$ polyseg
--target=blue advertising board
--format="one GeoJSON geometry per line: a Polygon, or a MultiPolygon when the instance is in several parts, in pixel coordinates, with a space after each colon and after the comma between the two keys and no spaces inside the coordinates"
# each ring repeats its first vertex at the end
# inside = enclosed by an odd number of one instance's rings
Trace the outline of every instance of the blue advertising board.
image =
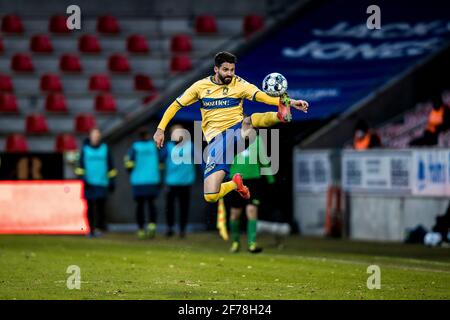
{"type": "MultiPolygon", "coordinates": [[[[308,12],[282,28],[239,59],[236,68],[236,74],[261,88],[262,79],[270,72],[281,72],[288,80],[288,92],[294,98],[307,100],[311,104],[308,114],[293,112],[294,120],[320,119],[339,114],[371,93],[401,72],[406,70],[415,63],[446,45],[450,40],[450,1],[421,1],[385,0],[379,1],[343,0],[331,0],[308,12]],[[368,5],[376,4],[380,10],[381,29],[369,29],[367,22],[373,12],[367,13],[368,5]]],[[[198,110],[181,110],[177,116],[178,120],[200,120],[200,104],[197,103],[190,108],[198,110]]],[[[248,114],[273,110],[270,106],[266,106],[247,100],[244,104],[244,112],[248,114]]]]}

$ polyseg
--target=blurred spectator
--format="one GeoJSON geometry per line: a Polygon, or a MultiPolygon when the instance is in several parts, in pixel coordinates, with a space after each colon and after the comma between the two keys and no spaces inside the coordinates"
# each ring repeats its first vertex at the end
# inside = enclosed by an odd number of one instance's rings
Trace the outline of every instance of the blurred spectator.
{"type": "Polygon", "coordinates": [[[364,150],[381,147],[381,140],[379,135],[374,129],[370,128],[368,123],[364,120],[360,119],[355,126],[353,142],[353,148],[356,150],[364,150]]]}
{"type": "Polygon", "coordinates": [[[141,128],[139,131],[139,139],[133,143],[125,157],[125,166],[130,174],[130,182],[132,186],[133,196],[136,203],[136,216],[138,227],[138,239],[154,238],[156,232],[157,211],[154,203],[155,199],[159,194],[160,187],[159,154],[155,142],[150,138],[150,134],[146,128],[141,128]],[[145,206],[148,205],[149,215],[147,228],[145,231],[145,206]]]}
{"type": "Polygon", "coordinates": [[[171,136],[171,140],[166,144],[162,150],[162,158],[165,162],[165,183],[168,187],[166,202],[167,208],[166,213],[168,229],[166,235],[170,237],[174,234],[173,230],[175,218],[175,202],[178,202],[179,214],[179,233],[180,237],[184,237],[189,214],[191,186],[195,183],[195,168],[193,158],[193,145],[189,138],[188,132],[180,125],[175,125],[170,128],[171,136]]]}
{"type": "Polygon", "coordinates": [[[95,229],[107,230],[104,207],[108,191],[114,191],[115,185],[115,178],[117,171],[114,167],[110,151],[107,145],[101,142],[101,131],[97,128],[92,128],[88,137],[84,142],[80,152],[80,157],[78,166],[75,170],[75,174],[84,180],[84,195],[87,201],[88,207],[88,220],[90,228],[90,237],[96,237],[102,234],[95,229]]]}
{"type": "Polygon", "coordinates": [[[445,131],[450,128],[450,91],[444,91],[440,97],[436,98],[433,102],[433,107],[428,117],[427,127],[425,129],[422,136],[414,139],[410,142],[410,146],[433,146],[438,144],[438,138],[440,133],[445,131]]]}

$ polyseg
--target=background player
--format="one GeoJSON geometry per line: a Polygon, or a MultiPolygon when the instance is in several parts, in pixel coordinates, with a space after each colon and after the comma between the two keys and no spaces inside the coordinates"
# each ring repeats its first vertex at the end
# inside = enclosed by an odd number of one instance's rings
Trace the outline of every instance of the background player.
{"type": "Polygon", "coordinates": [[[190,204],[190,198],[191,188],[195,181],[195,167],[193,163],[193,145],[186,135],[186,130],[180,125],[175,125],[170,128],[171,135],[171,139],[162,150],[161,157],[165,164],[165,185],[167,186],[166,203],[166,209],[167,229],[166,236],[170,237],[174,234],[175,210],[175,205],[178,201],[179,221],[179,237],[184,238],[189,214],[190,204]],[[186,157],[187,154],[191,162],[185,163],[180,160],[186,157]]]}
{"type": "Polygon", "coordinates": [[[132,186],[133,197],[136,203],[136,218],[138,226],[138,230],[137,234],[139,239],[152,238],[156,235],[156,231],[157,211],[154,203],[159,194],[161,178],[159,168],[159,153],[154,142],[150,139],[150,135],[147,128],[144,127],[139,129],[139,139],[132,144],[124,160],[125,167],[130,174],[130,182],[132,186]],[[148,223],[146,231],[145,229],[145,208],[147,204],[148,210],[148,223]]]}
{"type": "MultiPolygon", "coordinates": [[[[240,221],[242,210],[245,209],[247,220],[247,237],[248,251],[252,253],[258,253],[262,251],[262,248],[258,247],[256,242],[257,228],[258,210],[261,200],[259,195],[264,183],[261,174],[261,168],[268,164],[269,162],[266,156],[264,145],[259,134],[254,141],[247,149],[237,155],[230,170],[230,177],[239,172],[245,180],[248,187],[252,190],[250,199],[246,200],[239,197],[236,193],[232,193],[229,199],[231,204],[230,217],[230,225],[232,245],[230,251],[236,254],[240,249],[240,221]],[[257,159],[256,163],[252,163],[251,159],[257,159]]],[[[274,179],[273,175],[266,175],[267,181],[270,185],[274,183],[274,179]]]]}

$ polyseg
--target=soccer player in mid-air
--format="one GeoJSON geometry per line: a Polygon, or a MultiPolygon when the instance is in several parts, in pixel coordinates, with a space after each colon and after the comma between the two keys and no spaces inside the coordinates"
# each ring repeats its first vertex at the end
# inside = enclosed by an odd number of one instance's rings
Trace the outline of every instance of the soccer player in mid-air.
{"type": "Polygon", "coordinates": [[[154,139],[159,149],[164,145],[164,131],[170,121],[180,109],[188,106],[200,100],[201,104],[202,124],[202,131],[208,143],[208,157],[204,173],[204,197],[207,202],[216,202],[234,189],[245,199],[250,199],[250,191],[244,184],[241,174],[235,174],[230,182],[222,182],[228,174],[235,156],[231,156],[230,164],[225,162],[227,149],[234,151],[234,146],[254,128],[270,127],[281,122],[291,122],[290,106],[307,113],[308,105],[307,101],[290,99],[287,95],[280,97],[273,97],[260,90],[254,85],[235,75],[236,56],[227,52],[218,52],[215,57],[214,74],[198,81],[193,84],[167,108],[160,122],[154,135],[154,139]],[[255,113],[248,117],[244,117],[243,110],[243,99],[260,102],[278,107],[278,112],[255,113]],[[240,134],[228,134],[237,130],[240,134]]]}

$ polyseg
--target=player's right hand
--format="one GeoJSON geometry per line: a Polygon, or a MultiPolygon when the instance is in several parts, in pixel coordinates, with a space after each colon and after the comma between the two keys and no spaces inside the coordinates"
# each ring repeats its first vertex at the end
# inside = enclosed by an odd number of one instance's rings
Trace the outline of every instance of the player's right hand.
{"type": "Polygon", "coordinates": [[[159,128],[158,128],[155,133],[153,137],[154,140],[158,149],[161,149],[163,147],[164,143],[164,131],[159,128]]]}

